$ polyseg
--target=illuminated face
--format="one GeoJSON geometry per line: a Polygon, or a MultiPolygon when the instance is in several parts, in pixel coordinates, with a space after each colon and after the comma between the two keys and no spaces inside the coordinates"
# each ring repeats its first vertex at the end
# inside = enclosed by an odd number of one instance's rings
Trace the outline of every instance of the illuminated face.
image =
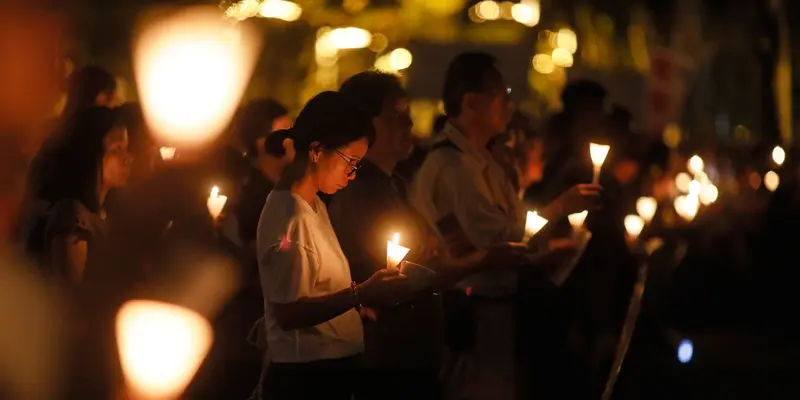
{"type": "Polygon", "coordinates": [[[102,173],[103,183],[106,187],[113,188],[117,188],[125,186],[131,173],[131,160],[128,151],[128,138],[127,131],[123,128],[115,128],[104,137],[104,154],[102,163],[102,173]]]}
{"type": "Polygon", "coordinates": [[[327,194],[332,194],[346,187],[350,180],[354,179],[358,168],[362,159],[368,150],[369,144],[366,136],[349,144],[333,150],[319,151],[321,150],[311,150],[310,161],[315,165],[315,169],[319,190],[327,194]]]}

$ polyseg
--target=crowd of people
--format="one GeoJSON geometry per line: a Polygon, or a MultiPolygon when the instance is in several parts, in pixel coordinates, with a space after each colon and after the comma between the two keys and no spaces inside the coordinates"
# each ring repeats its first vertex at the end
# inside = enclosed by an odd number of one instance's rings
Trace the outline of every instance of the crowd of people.
{"type": "Polygon", "coordinates": [[[238,266],[241,286],[215,319],[215,345],[185,396],[200,399],[456,399],[592,398],[603,390],[639,265],[627,249],[623,221],[640,195],[652,195],[660,172],[669,169],[665,147],[631,131],[630,115],[620,108],[609,111],[605,88],[591,81],[569,83],[563,94],[563,111],[537,122],[515,109],[501,71],[488,53],[462,53],[451,62],[443,79],[442,100],[445,114],[437,119],[432,139],[415,140],[407,92],[397,75],[370,70],[349,77],[339,89],[315,95],[292,121],[286,107],[271,99],[255,99],[242,106],[229,132],[204,148],[178,148],[174,156],[162,157],[150,136],[138,103],[118,104],[114,75],[90,65],[71,74],[67,104],[28,170],[26,195],[15,234],[20,252],[39,275],[66,291],[78,293],[72,309],[80,326],[68,338],[74,345],[66,385],[76,398],[108,398],[120,385],[112,329],[106,323],[122,301],[170,275],[167,267],[177,261],[190,266],[210,255],[226,257],[238,266]],[[568,262],[577,252],[566,216],[588,210],[586,225],[593,235],[571,277],[561,286],[549,278],[555,266],[568,262]],[[554,226],[552,237],[535,251],[522,244],[526,211],[534,209],[554,226]],[[597,185],[593,182],[588,141],[614,143],[597,185]],[[387,265],[387,241],[396,232],[409,252],[400,266],[387,265]],[[213,184],[229,198],[219,218],[210,217],[205,200],[213,184]],[[421,285],[402,270],[415,267],[434,273],[421,285]]]}

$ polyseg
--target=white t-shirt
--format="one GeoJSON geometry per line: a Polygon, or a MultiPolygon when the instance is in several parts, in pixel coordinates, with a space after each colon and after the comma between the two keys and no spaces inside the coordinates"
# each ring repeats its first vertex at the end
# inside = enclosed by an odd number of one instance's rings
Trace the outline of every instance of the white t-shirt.
{"type": "Polygon", "coordinates": [[[265,301],[265,318],[268,347],[268,355],[273,362],[304,362],[347,357],[363,352],[363,329],[360,317],[354,308],[328,321],[310,328],[287,331],[281,329],[272,315],[270,303],[291,303],[301,298],[318,297],[335,293],[350,287],[352,281],[348,262],[342,251],[330,222],[325,205],[319,198],[315,198],[316,212],[301,198],[286,190],[272,191],[268,197],[261,214],[257,232],[257,247],[260,278],[265,301]]]}

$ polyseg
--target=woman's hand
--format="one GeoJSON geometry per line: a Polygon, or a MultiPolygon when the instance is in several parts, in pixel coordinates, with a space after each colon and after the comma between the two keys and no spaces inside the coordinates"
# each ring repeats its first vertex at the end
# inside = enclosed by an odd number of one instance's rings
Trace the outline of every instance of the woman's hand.
{"type": "Polygon", "coordinates": [[[515,269],[530,263],[530,253],[528,247],[522,243],[509,242],[492,246],[486,251],[481,253],[480,264],[482,269],[488,269],[492,270],[503,269],[515,269]]]}
{"type": "Polygon", "coordinates": [[[384,306],[391,306],[409,299],[412,295],[414,291],[405,275],[400,274],[399,270],[395,268],[387,268],[378,271],[364,282],[358,285],[356,289],[362,305],[369,307],[375,306],[379,307],[384,306]]]}

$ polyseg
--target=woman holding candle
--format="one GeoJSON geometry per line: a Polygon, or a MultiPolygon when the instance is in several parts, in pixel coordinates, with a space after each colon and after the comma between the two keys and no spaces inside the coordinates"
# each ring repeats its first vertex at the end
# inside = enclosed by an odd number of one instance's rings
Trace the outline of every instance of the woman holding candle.
{"type": "Polygon", "coordinates": [[[331,226],[327,211],[317,192],[332,194],[346,186],[353,179],[374,133],[370,118],[345,96],[336,92],[324,92],[311,99],[298,116],[293,132],[295,142],[296,156],[268,198],[259,221],[257,244],[260,274],[265,303],[265,318],[270,365],[263,378],[261,397],[271,399],[350,399],[355,390],[359,355],[363,352],[363,333],[359,312],[360,306],[390,305],[407,297],[412,289],[395,268],[380,270],[362,284],[355,284],[350,277],[350,268],[331,226]]]}

